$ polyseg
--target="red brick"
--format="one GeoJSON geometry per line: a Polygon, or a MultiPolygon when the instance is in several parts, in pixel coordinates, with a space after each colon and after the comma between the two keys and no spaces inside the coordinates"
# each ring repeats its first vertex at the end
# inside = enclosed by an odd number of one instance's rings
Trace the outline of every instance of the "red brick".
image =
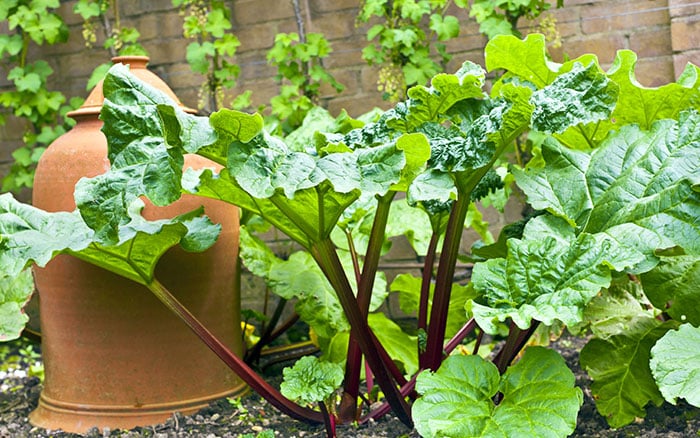
{"type": "Polygon", "coordinates": [[[363,39],[360,43],[356,40],[340,40],[331,42],[333,51],[324,61],[325,68],[337,68],[362,65],[367,64],[362,58],[362,54],[361,52],[366,43],[363,39]]]}
{"type": "Polygon", "coordinates": [[[671,24],[671,31],[673,51],[678,52],[697,49],[700,45],[700,17],[696,16],[683,19],[673,20],[671,24]]]}
{"type": "Polygon", "coordinates": [[[673,61],[672,56],[663,56],[665,57],[653,58],[642,58],[638,59],[635,69],[635,74],[638,81],[643,85],[649,87],[658,87],[675,81],[673,61]]]}
{"type": "Polygon", "coordinates": [[[568,58],[576,58],[584,54],[593,54],[597,55],[601,65],[608,65],[613,61],[618,50],[628,48],[626,39],[623,34],[615,33],[609,33],[586,37],[587,38],[570,39],[564,40],[562,49],[568,58]]]}
{"type": "Polygon", "coordinates": [[[240,25],[247,24],[253,24],[278,20],[283,19],[294,18],[294,12],[292,2],[288,0],[239,0],[234,3],[233,10],[233,20],[240,25]]]}
{"type": "Polygon", "coordinates": [[[358,33],[355,26],[356,13],[352,10],[348,11],[342,11],[324,14],[318,17],[318,19],[314,19],[313,25],[314,31],[323,33],[328,40],[332,40],[352,36],[358,33]]]}
{"type": "Polygon", "coordinates": [[[641,58],[664,56],[672,53],[671,38],[666,26],[646,31],[634,32],[629,36],[629,48],[635,52],[641,58]]]}
{"type": "Polygon", "coordinates": [[[273,46],[275,36],[278,31],[278,26],[274,23],[263,23],[254,25],[235,28],[234,32],[241,42],[241,45],[238,50],[241,53],[253,50],[265,49],[266,50],[273,46]]]}
{"type": "Polygon", "coordinates": [[[680,74],[682,74],[689,62],[697,66],[700,66],[700,49],[696,49],[677,54],[674,54],[673,59],[675,77],[677,78],[680,74]]]}
{"type": "Polygon", "coordinates": [[[583,34],[589,34],[622,30],[631,30],[643,27],[659,25],[668,23],[669,17],[666,0],[628,0],[616,2],[608,2],[588,8],[581,9],[582,27],[583,34]]]}

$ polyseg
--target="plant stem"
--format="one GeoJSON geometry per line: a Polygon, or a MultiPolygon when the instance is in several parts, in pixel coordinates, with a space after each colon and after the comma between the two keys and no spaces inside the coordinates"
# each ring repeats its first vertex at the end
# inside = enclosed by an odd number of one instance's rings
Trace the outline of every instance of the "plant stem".
{"type": "Polygon", "coordinates": [[[443,249],[440,258],[432,304],[425,357],[425,366],[436,371],[443,359],[443,348],[448,310],[454,273],[465,220],[471,200],[469,194],[460,191],[458,198],[454,204],[448,221],[443,249]]]}
{"type": "MultiPolygon", "coordinates": [[[[377,207],[365,257],[362,272],[359,277],[358,282],[357,304],[362,317],[366,323],[371,301],[371,297],[380,257],[385,238],[385,233],[391,205],[395,192],[389,192],[384,196],[378,198],[377,207]]],[[[357,399],[359,395],[362,355],[360,347],[351,332],[348,348],[344,382],[344,391],[338,411],[341,421],[354,421],[357,417],[357,399]]],[[[351,236],[349,236],[350,246],[354,250],[351,236]]]]}
{"type": "Polygon", "coordinates": [[[379,352],[381,345],[374,342],[372,333],[354,295],[332,242],[328,238],[315,243],[311,247],[311,253],[318,264],[335,290],[345,314],[351,326],[351,334],[357,341],[361,350],[375,375],[376,380],[397,416],[403,423],[412,428],[413,424],[410,414],[410,408],[394,383],[388,369],[388,364],[383,361],[379,352]]]}
{"type": "Polygon", "coordinates": [[[318,403],[321,413],[323,414],[326,433],[328,438],[336,438],[336,431],[334,417],[329,411],[326,406],[324,402],[320,402],[318,403]]]}
{"type": "MultiPolygon", "coordinates": [[[[419,307],[417,328],[427,333],[428,310],[430,294],[430,287],[432,283],[433,274],[433,270],[438,243],[440,235],[435,229],[432,234],[423,268],[422,277],[421,289],[419,301],[419,307]]],[[[419,353],[419,365],[423,369],[428,358],[423,349],[419,353]]]]}
{"type": "Polygon", "coordinates": [[[179,318],[220,358],[256,392],[271,404],[284,413],[296,419],[307,422],[323,423],[324,419],[321,413],[299,405],[284,397],[280,392],[265,381],[242,360],[217,338],[157,280],[153,279],[147,286],[160,301],[179,318]]]}
{"type": "MultiPolygon", "coordinates": [[[[287,300],[283,298],[280,298],[276,306],[275,311],[260,338],[260,339],[253,347],[246,356],[245,361],[248,363],[253,363],[259,359],[262,348],[274,339],[272,335],[279,320],[286,304],[287,300]]],[[[266,302],[267,300],[267,294],[266,296],[266,302]]]]}
{"type": "Polygon", "coordinates": [[[540,322],[533,320],[530,327],[526,330],[519,329],[511,320],[510,331],[505,344],[493,360],[499,370],[500,374],[504,373],[508,367],[508,366],[522,349],[538,327],[540,322]]]}

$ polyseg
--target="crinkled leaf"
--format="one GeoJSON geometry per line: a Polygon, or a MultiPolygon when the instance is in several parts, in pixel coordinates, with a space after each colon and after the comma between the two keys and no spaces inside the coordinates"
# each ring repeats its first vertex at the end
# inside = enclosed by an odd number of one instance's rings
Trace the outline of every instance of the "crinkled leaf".
{"type": "Polygon", "coordinates": [[[188,170],[183,177],[183,186],[188,192],[224,201],[238,206],[262,217],[304,247],[309,248],[312,244],[329,236],[342,212],[358,198],[360,192],[340,193],[332,191],[327,181],[315,187],[296,192],[293,199],[289,199],[278,193],[267,199],[257,199],[241,188],[226,169],[216,176],[211,170],[196,171],[188,170]]]}
{"type": "Polygon", "coordinates": [[[0,276],[0,342],[13,340],[19,337],[29,319],[27,315],[24,313],[23,308],[30,298],[34,290],[34,280],[30,269],[23,270],[16,276],[0,276]]]}
{"type": "Polygon", "coordinates": [[[275,265],[280,260],[266,244],[258,237],[249,232],[247,227],[241,225],[240,230],[240,250],[239,255],[242,262],[251,273],[262,278],[268,278],[271,267],[275,265]]]}
{"type": "Polygon", "coordinates": [[[297,401],[302,404],[310,404],[319,402],[323,402],[328,399],[341,384],[344,377],[344,373],[342,367],[335,363],[322,361],[314,356],[305,356],[298,360],[293,367],[286,367],[283,371],[284,380],[280,386],[280,390],[285,397],[297,401]]]}
{"type": "Polygon", "coordinates": [[[551,325],[556,319],[568,325],[575,325],[582,320],[584,307],[601,289],[607,287],[611,280],[611,268],[618,270],[639,260],[634,258],[629,259],[627,253],[620,250],[615,241],[583,233],[575,238],[570,228],[564,222],[541,217],[530,222],[530,231],[526,228],[524,240],[512,239],[507,241],[508,253],[506,258],[491,259],[475,265],[472,274],[472,288],[483,297],[480,302],[469,301],[467,306],[481,327],[488,333],[496,333],[498,321],[504,321],[510,317],[521,330],[530,327],[532,319],[551,325]]]}
{"type": "Polygon", "coordinates": [[[543,153],[547,165],[541,169],[514,170],[516,180],[528,197],[529,202],[537,209],[546,209],[589,233],[605,233],[632,251],[643,252],[652,260],[654,250],[679,245],[692,254],[700,253],[700,230],[696,218],[700,216],[700,192],[696,189],[700,181],[700,168],[693,163],[700,162],[700,115],[696,112],[685,112],[678,121],[666,120],[656,122],[649,133],[634,126],[626,126],[591,153],[567,150],[554,142],[544,142],[543,153]]]}
{"type": "Polygon", "coordinates": [[[575,378],[561,357],[554,351],[541,347],[526,348],[523,358],[501,377],[495,365],[478,356],[452,356],[446,359],[436,373],[424,372],[417,377],[416,390],[423,395],[414,403],[412,410],[416,428],[423,437],[507,437],[524,436],[539,437],[564,437],[574,432],[578,410],[582,403],[582,391],[574,386],[575,378]],[[498,405],[494,405],[493,398],[499,391],[504,397],[498,405]]]}
{"type": "Polygon", "coordinates": [[[561,135],[556,136],[563,144],[576,149],[595,148],[602,142],[611,130],[616,130],[627,124],[635,124],[644,130],[649,130],[656,121],[668,118],[677,119],[681,111],[693,108],[700,110],[700,88],[698,84],[700,73],[700,69],[696,66],[689,64],[676,82],[657,87],[645,87],[638,82],[635,76],[634,69],[638,58],[634,52],[627,50],[619,50],[612,66],[607,73],[608,77],[617,84],[620,90],[615,108],[610,119],[573,128],[561,135]]]}
{"type": "Polygon", "coordinates": [[[169,96],[145,83],[130,74],[126,66],[119,64],[112,67],[105,78],[103,87],[105,96],[101,117],[105,123],[103,128],[108,144],[108,156],[111,162],[111,171],[93,178],[83,178],[77,183],[75,196],[77,205],[86,223],[95,230],[98,238],[109,243],[116,243],[120,227],[129,221],[128,214],[129,206],[140,196],[145,195],[156,205],[167,205],[180,198],[181,190],[180,181],[184,161],[183,153],[194,152],[200,148],[215,141],[216,136],[207,119],[187,114],[173,102],[169,96]]]}
{"type": "Polygon", "coordinates": [[[5,272],[15,275],[33,262],[44,267],[56,254],[67,253],[139,283],[146,284],[152,281],[156,263],[170,247],[180,244],[187,251],[202,251],[214,244],[221,226],[212,224],[207,218],[201,218],[202,208],[170,219],[146,221],[140,214],[144,204],[139,198],[133,202],[128,211],[130,221],[120,228],[117,243],[113,245],[106,245],[97,240],[95,234],[82,220],[77,211],[70,213],[63,212],[51,213],[17,202],[9,195],[1,195],[0,200],[0,264],[5,272]]]}
{"type": "Polygon", "coordinates": [[[86,248],[93,240],[94,232],[87,227],[77,212],[70,213],[66,212],[48,213],[29,205],[23,204],[15,200],[11,194],[7,193],[0,196],[0,272],[11,277],[17,276],[20,272],[34,263],[44,267],[57,253],[69,250],[77,252],[86,248]]]}
{"type": "Polygon", "coordinates": [[[406,120],[413,126],[418,126],[426,122],[440,122],[449,108],[457,102],[465,99],[486,97],[482,89],[484,83],[485,73],[481,67],[467,60],[455,74],[440,73],[432,78],[430,87],[416,86],[408,90],[409,102],[409,113],[406,120]]]}
{"type": "Polygon", "coordinates": [[[629,281],[625,285],[619,285],[614,282],[608,290],[595,297],[586,307],[584,311],[584,322],[587,323],[593,335],[600,339],[606,340],[616,335],[630,331],[636,331],[638,324],[644,324],[649,319],[655,317],[654,311],[644,307],[640,300],[639,291],[633,289],[640,288],[639,283],[629,281]]]}
{"type": "Polygon", "coordinates": [[[606,418],[610,426],[616,428],[631,423],[635,418],[646,416],[645,407],[650,401],[658,406],[664,401],[655,383],[649,367],[650,349],[675,324],[671,322],[663,323],[653,318],[645,318],[631,329],[605,340],[595,338],[590,340],[580,352],[580,363],[593,380],[591,390],[595,399],[598,412],[606,418]]]}
{"type": "Polygon", "coordinates": [[[577,63],[572,70],[556,78],[550,85],[533,93],[529,102],[534,106],[531,126],[536,130],[549,133],[560,133],[572,126],[600,121],[608,118],[616,104],[618,92],[618,86],[606,77],[594,63],[584,67],[577,63]]]}
{"type": "Polygon", "coordinates": [[[700,259],[696,256],[678,256],[676,257],[662,257],[661,262],[656,268],[640,276],[646,295],[654,306],[663,310],[676,320],[684,322],[686,321],[696,326],[700,325],[700,259]]]}
{"type": "Polygon", "coordinates": [[[650,365],[652,373],[664,398],[669,402],[675,404],[679,397],[683,398],[693,406],[700,407],[700,348],[700,329],[690,324],[683,324],[676,330],[670,330],[652,347],[650,365]]]}

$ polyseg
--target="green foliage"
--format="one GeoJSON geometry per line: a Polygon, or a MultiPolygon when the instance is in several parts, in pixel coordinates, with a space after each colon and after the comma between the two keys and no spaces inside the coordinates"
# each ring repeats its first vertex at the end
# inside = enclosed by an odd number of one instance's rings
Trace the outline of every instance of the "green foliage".
{"type": "MultiPolygon", "coordinates": [[[[140,34],[136,28],[122,25],[119,13],[119,2],[112,0],[79,0],[73,7],[73,12],[83,19],[82,35],[87,48],[92,48],[98,41],[97,31],[101,28],[103,35],[101,45],[112,57],[121,56],[148,56],[148,52],[138,41],[140,34]]],[[[112,63],[104,63],[97,66],[93,71],[86,85],[87,90],[93,89],[99,81],[103,79],[112,63]]]]}
{"type": "MultiPolygon", "coordinates": [[[[451,1],[445,0],[401,0],[397,1],[387,0],[364,0],[357,18],[358,23],[374,22],[379,18],[379,23],[370,27],[367,33],[367,39],[373,42],[363,49],[362,56],[371,65],[382,65],[379,75],[378,88],[386,100],[396,102],[404,98],[406,89],[416,84],[425,85],[431,77],[443,70],[451,56],[446,53],[444,42],[459,35],[459,20],[455,16],[444,14],[451,1]],[[439,58],[439,62],[434,61],[430,46],[435,47],[439,58]]],[[[460,1],[454,3],[462,8],[467,7],[466,2],[460,1]]]]}
{"type": "MultiPolygon", "coordinates": [[[[487,93],[484,89],[485,71],[469,62],[454,75],[437,75],[430,85],[409,89],[410,99],[366,122],[314,112],[302,127],[323,133],[299,132],[288,142],[263,130],[262,116],[223,109],[206,118],[186,114],[165,96],[133,78],[124,67],[114,66],[105,80],[104,122],[112,168],[107,174],[81,181],[75,190],[79,213],[48,213],[28,210],[5,197],[7,217],[0,230],[0,268],[15,274],[32,262],[46,263],[54,253],[67,252],[141,282],[153,283],[151,264],[165,248],[177,243],[209,245],[216,231],[196,213],[164,222],[149,223],[138,214],[142,195],[158,205],[170,204],[185,192],[230,202],[270,223],[305,249],[280,260],[255,239],[244,234],[243,257],[251,271],[266,278],[281,296],[299,300],[299,311],[323,337],[323,360],[347,364],[347,373],[359,378],[363,355],[385,399],[407,424],[411,420],[398,386],[421,368],[436,371],[418,376],[418,391],[425,393],[414,405],[417,427],[425,436],[482,434],[562,437],[572,431],[582,396],[560,358],[545,349],[529,349],[518,363],[508,368],[538,324],[592,330],[594,337],[581,353],[581,363],[591,376],[599,410],[616,428],[644,414],[645,405],[664,400],[648,363],[655,343],[659,346],[657,383],[674,398],[689,396],[664,377],[669,346],[684,343],[672,335],[659,345],[659,339],[686,320],[693,322],[696,295],[700,197],[700,114],[696,97],[697,69],[690,67],[678,83],[655,89],[635,88],[629,63],[605,73],[590,55],[560,65],[547,61],[543,37],[498,36],[486,48],[487,68],[507,70],[487,93]],[[495,246],[482,247],[468,288],[454,286],[462,232],[476,199],[487,196],[513,177],[536,213],[504,231],[495,246]],[[390,238],[405,234],[426,262],[422,279],[400,275],[394,283],[402,308],[422,318],[411,337],[377,309],[387,293],[377,266],[390,238]],[[477,357],[443,359],[459,340],[445,344],[446,328],[466,336],[479,329],[499,334],[506,326],[510,322],[509,335],[492,365],[477,357]],[[515,138],[529,131],[538,138],[537,160],[504,176],[503,155],[515,138]],[[184,153],[200,153],[223,166],[223,170],[182,171],[184,153]],[[659,118],[640,119],[639,104],[654,109],[667,95],[670,103],[659,118]],[[493,399],[499,392],[504,398],[496,407],[493,399]],[[456,313],[466,300],[468,312],[456,313]]],[[[356,408],[352,386],[345,393],[356,408]]]]}
{"type": "Polygon", "coordinates": [[[596,338],[589,341],[580,353],[581,365],[593,379],[591,390],[596,400],[596,408],[607,420],[609,425],[616,428],[630,423],[636,418],[645,416],[645,407],[650,401],[658,406],[662,403],[663,399],[652,377],[649,365],[651,347],[673,326],[673,322],[662,323],[654,318],[645,318],[636,324],[605,340],[596,338]]]}
{"type": "Polygon", "coordinates": [[[678,397],[682,397],[693,406],[700,407],[700,353],[697,348],[700,343],[700,329],[690,324],[683,324],[678,329],[667,332],[656,344],[651,351],[652,356],[650,363],[651,371],[664,398],[671,403],[675,404],[678,397]]]}
{"type": "Polygon", "coordinates": [[[341,385],[343,378],[343,369],[337,364],[330,362],[323,362],[313,356],[305,356],[296,362],[293,367],[288,367],[283,370],[284,381],[280,384],[280,390],[286,397],[304,404],[311,404],[321,402],[325,402],[332,398],[337,388],[341,385]]]}
{"type": "MultiPolygon", "coordinates": [[[[519,19],[523,17],[530,19],[536,18],[551,7],[551,2],[544,0],[475,0],[472,5],[470,11],[470,16],[475,18],[477,22],[480,26],[479,31],[490,39],[492,39],[498,35],[520,35],[517,26],[519,19]]],[[[561,7],[565,0],[557,0],[556,7],[561,7]]]]}
{"type": "MultiPolygon", "coordinates": [[[[35,166],[44,150],[49,144],[73,125],[73,121],[64,117],[67,112],[78,107],[82,103],[80,99],[71,99],[69,103],[61,92],[47,90],[47,81],[53,70],[44,60],[30,60],[30,50],[33,45],[50,45],[66,42],[69,30],[59,15],[53,11],[59,7],[59,0],[37,1],[13,0],[4,3],[0,10],[0,22],[7,26],[9,32],[0,36],[0,65],[8,72],[7,79],[11,86],[9,90],[0,93],[0,107],[8,109],[10,114],[23,122],[22,146],[13,152],[14,163],[2,182],[2,191],[18,191],[24,187],[32,187],[35,166]]],[[[0,116],[0,125],[7,121],[0,116]]]]}
{"type": "MultiPolygon", "coordinates": [[[[239,39],[231,32],[232,28],[230,10],[223,1],[213,0],[172,0],[173,5],[180,8],[180,14],[184,17],[183,32],[184,37],[193,40],[187,47],[186,54],[186,59],[193,71],[205,77],[200,89],[198,107],[210,113],[226,106],[225,99],[225,92],[235,87],[241,68],[233,61],[240,43],[239,39]]],[[[235,100],[236,108],[247,106],[249,93],[242,98],[235,100]]]]}
{"type": "Polygon", "coordinates": [[[556,352],[540,347],[527,348],[522,359],[500,376],[496,366],[478,356],[450,356],[435,373],[425,371],[417,377],[416,389],[422,396],[412,405],[416,429],[424,437],[507,437],[515,436],[566,437],[575,429],[578,410],[583,401],[581,389],[574,386],[575,378],[561,357],[556,352]],[[493,399],[499,392],[503,399],[496,405],[493,399]]]}
{"type": "Polygon", "coordinates": [[[18,338],[25,326],[29,318],[22,310],[34,291],[34,284],[32,274],[30,269],[26,269],[15,277],[9,276],[0,277],[0,341],[10,341],[18,338]]]}
{"type": "Polygon", "coordinates": [[[277,33],[274,44],[267,54],[267,61],[277,69],[276,79],[282,84],[280,94],[271,99],[272,118],[281,126],[281,132],[288,133],[293,131],[301,125],[307,113],[315,106],[319,104],[322,83],[328,84],[337,92],[341,92],[345,88],[323,67],[323,61],[332,51],[330,44],[322,34],[318,33],[299,34],[293,33],[277,33]]]}

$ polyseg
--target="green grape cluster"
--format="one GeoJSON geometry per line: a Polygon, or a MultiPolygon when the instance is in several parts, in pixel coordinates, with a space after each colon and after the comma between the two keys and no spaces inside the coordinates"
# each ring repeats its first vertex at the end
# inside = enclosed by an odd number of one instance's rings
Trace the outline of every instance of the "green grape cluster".
{"type": "Polygon", "coordinates": [[[562,46],[561,35],[557,26],[557,21],[555,17],[551,14],[543,15],[538,24],[537,28],[537,32],[543,34],[547,43],[549,47],[554,48],[559,48],[562,46]]]}
{"type": "Polygon", "coordinates": [[[395,64],[383,66],[378,72],[377,88],[382,94],[384,99],[391,102],[399,102],[405,98],[406,82],[405,76],[401,67],[395,64]]]}

